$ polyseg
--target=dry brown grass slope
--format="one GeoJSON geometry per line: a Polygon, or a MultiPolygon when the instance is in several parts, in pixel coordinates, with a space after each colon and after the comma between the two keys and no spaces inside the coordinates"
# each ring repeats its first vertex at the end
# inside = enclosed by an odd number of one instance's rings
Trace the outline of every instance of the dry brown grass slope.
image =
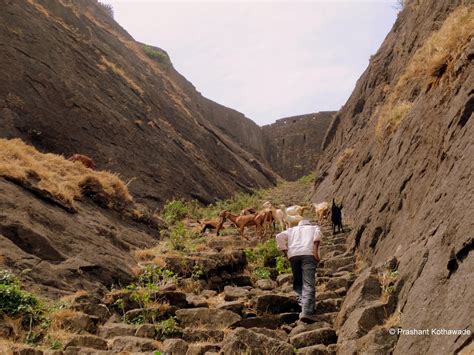
{"type": "Polygon", "coordinates": [[[55,154],[44,154],[19,139],[0,139],[0,176],[13,180],[18,183],[33,182],[38,188],[46,191],[56,198],[69,206],[74,207],[75,201],[79,199],[92,187],[99,189],[104,200],[104,204],[111,208],[131,202],[132,198],[125,183],[114,173],[103,171],[94,171],[85,167],[82,163],[68,161],[63,156],[55,154]]]}

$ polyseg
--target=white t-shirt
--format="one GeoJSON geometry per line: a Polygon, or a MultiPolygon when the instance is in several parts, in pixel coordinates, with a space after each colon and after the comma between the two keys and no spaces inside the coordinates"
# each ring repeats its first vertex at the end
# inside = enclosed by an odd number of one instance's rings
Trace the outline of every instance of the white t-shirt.
{"type": "Polygon", "coordinates": [[[315,241],[321,241],[322,235],[320,228],[316,225],[311,225],[309,221],[303,220],[299,222],[298,226],[290,228],[276,235],[276,238],[278,249],[283,250],[288,250],[288,257],[290,258],[294,256],[305,255],[313,255],[313,246],[315,241]]]}

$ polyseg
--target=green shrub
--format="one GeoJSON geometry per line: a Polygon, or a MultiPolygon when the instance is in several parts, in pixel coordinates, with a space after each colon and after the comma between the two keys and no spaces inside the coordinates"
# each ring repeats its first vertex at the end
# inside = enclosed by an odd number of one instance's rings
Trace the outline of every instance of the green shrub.
{"type": "Polygon", "coordinates": [[[253,269],[252,274],[255,278],[260,279],[269,279],[271,276],[271,270],[267,267],[255,267],[257,268],[253,269]]]}
{"type": "Polygon", "coordinates": [[[158,323],[156,326],[157,331],[161,334],[161,339],[171,337],[177,333],[178,331],[177,323],[174,317],[170,316],[169,318],[158,323]]]}
{"type": "Polygon", "coordinates": [[[209,218],[214,218],[218,216],[221,211],[228,210],[234,213],[239,214],[243,209],[251,207],[260,208],[262,203],[263,195],[264,191],[258,190],[251,194],[239,193],[235,194],[231,199],[223,200],[207,206],[208,207],[201,208],[200,215],[209,218]]]}
{"type": "Polygon", "coordinates": [[[174,250],[184,252],[194,251],[195,245],[202,240],[201,236],[198,232],[190,230],[185,227],[184,223],[179,222],[167,230],[162,231],[163,236],[168,239],[169,247],[174,250]]]}
{"type": "Polygon", "coordinates": [[[287,273],[289,268],[289,263],[285,256],[283,256],[281,251],[277,249],[276,240],[273,238],[252,248],[246,248],[244,251],[248,264],[250,270],[253,276],[259,279],[268,278],[275,274],[275,270],[278,273],[287,273]]]}
{"type": "Polygon", "coordinates": [[[61,341],[55,338],[50,337],[52,336],[47,336],[46,341],[47,346],[48,344],[49,349],[54,350],[58,350],[62,349],[63,345],[61,341]]]}
{"type": "Polygon", "coordinates": [[[3,269],[0,273],[0,315],[3,314],[14,317],[23,317],[31,321],[41,321],[43,311],[42,306],[38,299],[32,294],[21,289],[20,281],[10,272],[3,269]]]}
{"type": "Polygon", "coordinates": [[[188,204],[183,200],[172,200],[167,202],[162,211],[162,217],[168,224],[172,225],[178,222],[187,217],[190,213],[190,209],[188,204]]]}
{"type": "Polygon", "coordinates": [[[291,273],[291,266],[289,260],[286,256],[281,256],[281,255],[276,257],[276,269],[278,273],[278,274],[282,274],[291,273]]]}
{"type": "Polygon", "coordinates": [[[299,179],[300,182],[305,183],[310,183],[314,182],[314,181],[316,177],[316,173],[314,172],[312,172],[307,175],[303,176],[300,178],[299,179]]]}
{"type": "Polygon", "coordinates": [[[147,265],[139,276],[138,281],[140,286],[150,289],[154,289],[160,285],[164,285],[171,281],[176,280],[176,275],[171,271],[167,269],[161,267],[157,265],[149,264],[151,265],[147,265]]]}
{"type": "Polygon", "coordinates": [[[147,45],[143,45],[142,47],[144,52],[148,57],[161,64],[167,65],[165,66],[171,65],[171,62],[169,56],[163,51],[158,50],[153,48],[152,47],[147,45]]]}

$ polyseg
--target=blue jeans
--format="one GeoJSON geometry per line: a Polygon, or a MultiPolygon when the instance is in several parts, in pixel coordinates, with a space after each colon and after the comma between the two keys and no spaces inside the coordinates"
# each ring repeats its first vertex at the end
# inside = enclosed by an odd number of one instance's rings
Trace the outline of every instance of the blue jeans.
{"type": "Polygon", "coordinates": [[[301,316],[313,315],[315,312],[315,276],[317,263],[313,255],[302,255],[300,256],[295,256],[290,258],[290,262],[293,275],[293,288],[297,295],[298,302],[302,308],[301,316]]]}

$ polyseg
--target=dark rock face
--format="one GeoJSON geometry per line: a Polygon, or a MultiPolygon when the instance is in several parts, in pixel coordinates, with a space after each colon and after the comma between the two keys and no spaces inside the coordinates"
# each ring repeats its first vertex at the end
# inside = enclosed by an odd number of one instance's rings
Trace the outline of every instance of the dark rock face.
{"type": "Polygon", "coordinates": [[[295,180],[302,176],[306,175],[314,170],[322,151],[321,145],[327,129],[335,112],[329,112],[329,111],[279,119],[275,123],[261,127],[266,141],[266,146],[265,148],[266,158],[274,171],[287,180],[295,180]]]}
{"type": "MultiPolygon", "coordinates": [[[[444,62],[445,68],[417,76],[408,77],[399,98],[408,102],[409,110],[391,135],[377,136],[377,123],[381,118],[379,108],[386,105],[401,77],[414,62],[415,55],[442,26],[445,20],[466,2],[454,0],[428,0],[420,2],[408,2],[379,50],[371,59],[369,66],[360,78],[352,95],[333,121],[324,142],[326,150],[318,165],[318,175],[326,178],[316,181],[314,201],[330,200],[335,196],[343,200],[344,211],[355,223],[349,241],[368,265],[375,265],[385,262],[395,256],[399,259],[398,278],[405,281],[396,300],[401,313],[400,325],[404,328],[439,328],[464,329],[472,323],[474,289],[470,285],[474,264],[471,241],[474,217],[472,209],[467,206],[474,206],[473,151],[474,122],[472,118],[472,102],[474,82],[473,58],[474,46],[472,38],[449,53],[444,62]]],[[[469,344],[468,335],[457,337],[423,336],[399,336],[393,353],[404,354],[416,351],[422,353],[457,353],[469,344]]],[[[353,287],[348,292],[347,299],[352,299],[361,290],[353,287]]],[[[419,69],[425,68],[433,58],[427,55],[419,69]]],[[[343,342],[345,336],[354,332],[341,332],[338,341],[343,342]]],[[[377,308],[366,309],[380,315],[377,308]]],[[[463,24],[457,24],[455,28],[463,28],[463,24]]]]}
{"type": "MultiPolygon", "coordinates": [[[[73,292],[79,289],[94,290],[101,292],[116,284],[129,284],[133,279],[132,268],[136,266],[136,261],[130,251],[137,248],[145,248],[152,245],[157,240],[152,236],[158,232],[153,232],[136,223],[124,220],[114,213],[100,209],[90,204],[81,204],[79,216],[67,213],[61,209],[36,198],[28,191],[0,177],[0,246],[5,266],[19,273],[25,269],[32,269],[22,280],[39,292],[53,295],[60,291],[73,292]]],[[[73,306],[78,310],[91,312],[99,317],[104,317],[108,310],[90,301],[83,303],[79,302],[73,306]]]]}
{"type": "Polygon", "coordinates": [[[236,191],[249,191],[253,188],[272,186],[276,177],[263,163],[261,131],[259,127],[241,114],[204,98],[168,64],[155,61],[147,56],[141,45],[100,9],[96,1],[88,0],[58,2],[49,0],[24,3],[0,0],[0,41],[3,45],[0,60],[3,76],[0,88],[0,137],[19,137],[43,151],[67,155],[82,153],[92,157],[99,169],[119,172],[125,180],[135,178],[129,187],[137,200],[159,206],[172,197],[195,198],[203,202],[211,202],[219,198],[229,197],[236,191]]]}

